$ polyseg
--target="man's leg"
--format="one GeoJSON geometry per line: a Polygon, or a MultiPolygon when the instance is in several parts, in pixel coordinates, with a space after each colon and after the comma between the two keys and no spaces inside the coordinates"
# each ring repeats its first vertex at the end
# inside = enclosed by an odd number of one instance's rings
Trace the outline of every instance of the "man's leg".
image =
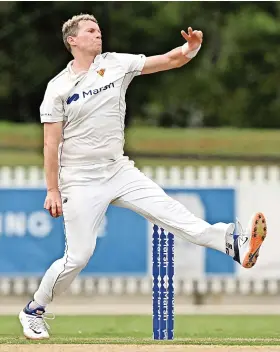
{"type": "Polygon", "coordinates": [[[62,192],[62,196],[66,244],[64,256],[53,263],[44,276],[38,289],[34,295],[34,299],[20,314],[20,319],[24,329],[25,336],[32,339],[48,338],[48,333],[43,320],[36,319],[32,321],[32,316],[36,317],[44,313],[46,305],[50,303],[56,295],[59,295],[65,291],[80,272],[85,267],[93,253],[95,248],[98,229],[103,219],[109,203],[109,199],[104,191],[104,187],[88,187],[72,187],[66,192],[62,192]]]}
{"type": "Polygon", "coordinates": [[[132,167],[117,173],[115,180],[115,187],[117,190],[116,198],[113,204],[133,210],[159,226],[172,233],[195,244],[215,249],[228,254],[244,266],[249,268],[255,264],[260,246],[266,234],[266,225],[264,215],[258,212],[251,220],[250,225],[248,236],[245,231],[240,230],[240,235],[237,240],[234,240],[233,233],[235,228],[234,224],[217,223],[212,225],[194,215],[180,203],[167,195],[159,186],[148,178],[137,169],[132,167]],[[249,253],[253,254],[253,258],[249,259],[249,253]]]}
{"type": "Polygon", "coordinates": [[[65,291],[88,262],[92,255],[96,245],[97,231],[104,217],[108,206],[108,202],[97,202],[97,197],[79,193],[82,192],[77,189],[76,198],[74,195],[69,197],[67,201],[63,206],[64,220],[64,228],[66,240],[65,245],[65,252],[63,258],[59,259],[51,265],[42,280],[39,288],[34,295],[34,300],[44,307],[53,300],[54,296],[59,295],[65,291]]]}

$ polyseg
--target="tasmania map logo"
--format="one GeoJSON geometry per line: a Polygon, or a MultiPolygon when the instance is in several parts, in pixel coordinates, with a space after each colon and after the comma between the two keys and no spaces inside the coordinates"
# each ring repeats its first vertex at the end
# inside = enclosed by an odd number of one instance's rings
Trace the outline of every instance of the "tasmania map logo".
{"type": "Polygon", "coordinates": [[[106,69],[100,69],[100,70],[96,72],[102,77],[104,76],[105,70],[106,69]]]}

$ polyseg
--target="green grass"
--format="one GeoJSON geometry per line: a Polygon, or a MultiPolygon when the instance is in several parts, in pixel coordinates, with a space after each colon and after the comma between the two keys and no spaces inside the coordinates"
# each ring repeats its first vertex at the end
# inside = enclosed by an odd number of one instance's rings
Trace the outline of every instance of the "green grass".
{"type": "MultiPolygon", "coordinates": [[[[280,333],[279,329],[280,321],[280,316],[182,316],[180,315],[175,317],[175,340],[167,343],[186,344],[210,344],[233,345],[280,345],[280,333]]],[[[152,321],[151,316],[60,316],[51,322],[51,339],[45,343],[113,343],[138,344],[155,343],[152,339],[152,321]]],[[[26,340],[22,337],[21,328],[17,318],[12,316],[0,317],[0,344],[7,343],[33,343],[26,340]]]]}
{"type": "MultiPolygon", "coordinates": [[[[202,158],[205,154],[232,156],[238,155],[257,156],[280,156],[279,148],[280,130],[232,129],[234,128],[208,129],[204,128],[200,129],[181,129],[179,128],[169,129],[147,126],[133,126],[126,130],[126,149],[132,153],[163,153],[167,155],[171,155],[176,153],[185,154],[191,153],[200,155],[202,158]]],[[[42,158],[43,128],[41,124],[14,124],[6,122],[0,122],[0,165],[37,165],[41,166],[43,162],[42,158]],[[21,151],[14,151],[15,148],[21,149],[21,151]]],[[[265,164],[263,162],[222,161],[218,160],[181,160],[149,158],[147,159],[136,157],[134,159],[138,166],[148,165],[155,166],[160,165],[167,166],[206,165],[210,166],[215,165],[232,165],[239,166],[244,165],[265,164]]]]}
{"type": "Polygon", "coordinates": [[[33,149],[40,148],[42,144],[43,130],[42,125],[38,124],[28,124],[30,123],[22,124],[17,124],[6,122],[0,122],[0,147],[10,147],[29,148],[33,149]]]}
{"type": "Polygon", "coordinates": [[[214,160],[190,160],[186,159],[178,160],[163,158],[159,159],[151,158],[131,158],[135,161],[135,165],[139,168],[146,166],[154,167],[158,166],[167,167],[174,167],[172,166],[185,167],[190,166],[197,167],[204,166],[208,167],[217,166],[225,167],[232,166],[238,167],[247,166],[271,165],[271,163],[258,162],[236,161],[214,160]]]}
{"type": "Polygon", "coordinates": [[[42,155],[37,152],[33,151],[1,151],[1,147],[0,150],[0,166],[38,166],[42,167],[43,165],[43,159],[42,155]]]}
{"type": "Polygon", "coordinates": [[[233,129],[229,128],[211,129],[167,129],[156,127],[135,127],[128,130],[126,138],[130,151],[163,152],[167,154],[178,153],[218,154],[229,155],[275,155],[279,155],[279,150],[280,130],[233,129]]]}

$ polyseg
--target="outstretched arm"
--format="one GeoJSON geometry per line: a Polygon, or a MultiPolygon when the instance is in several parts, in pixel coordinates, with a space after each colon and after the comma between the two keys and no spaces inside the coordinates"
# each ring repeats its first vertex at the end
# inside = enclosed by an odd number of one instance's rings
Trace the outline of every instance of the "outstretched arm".
{"type": "Polygon", "coordinates": [[[187,63],[196,55],[199,50],[202,43],[203,37],[203,33],[197,30],[193,31],[191,27],[188,28],[188,33],[182,30],[181,33],[184,38],[187,42],[182,46],[176,48],[165,54],[147,57],[145,64],[142,71],[142,74],[149,74],[161,71],[168,70],[175,68],[179,68],[187,63]]]}

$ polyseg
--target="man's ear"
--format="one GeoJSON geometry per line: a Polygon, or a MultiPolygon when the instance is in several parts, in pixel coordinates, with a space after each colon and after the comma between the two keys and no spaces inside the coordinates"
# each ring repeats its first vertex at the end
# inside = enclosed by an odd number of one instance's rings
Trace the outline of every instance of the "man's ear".
{"type": "Polygon", "coordinates": [[[68,36],[67,39],[68,44],[71,46],[75,46],[76,44],[75,39],[76,38],[72,36],[68,36]]]}

